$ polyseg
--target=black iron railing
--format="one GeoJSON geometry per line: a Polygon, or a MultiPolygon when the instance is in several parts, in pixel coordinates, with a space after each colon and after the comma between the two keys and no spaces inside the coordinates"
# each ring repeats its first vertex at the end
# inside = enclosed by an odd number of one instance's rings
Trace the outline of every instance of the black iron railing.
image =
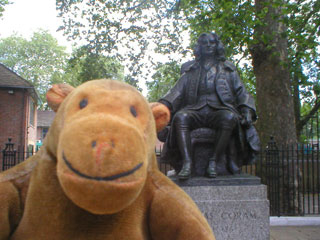
{"type": "MultiPolygon", "coordinates": [[[[271,139],[266,149],[260,152],[258,159],[255,164],[242,167],[242,172],[261,177],[262,184],[266,184],[268,188],[268,198],[270,202],[270,216],[277,216],[300,215],[320,214],[320,157],[319,144],[315,142],[306,144],[299,144],[287,146],[279,146],[271,139]]],[[[2,171],[6,170],[25,160],[35,152],[27,151],[18,151],[14,149],[14,145],[10,138],[4,150],[2,150],[2,171]]],[[[166,175],[173,168],[167,163],[159,163],[160,170],[166,175]]],[[[156,152],[158,159],[161,153],[161,148],[158,148],[156,152]]]]}
{"type": "Polygon", "coordinates": [[[0,159],[2,163],[2,171],[4,171],[22,162],[35,153],[32,148],[30,151],[18,151],[15,149],[14,148],[14,143],[12,143],[12,139],[10,137],[8,140],[8,143],[6,143],[5,149],[2,150],[2,159],[0,159]]]}

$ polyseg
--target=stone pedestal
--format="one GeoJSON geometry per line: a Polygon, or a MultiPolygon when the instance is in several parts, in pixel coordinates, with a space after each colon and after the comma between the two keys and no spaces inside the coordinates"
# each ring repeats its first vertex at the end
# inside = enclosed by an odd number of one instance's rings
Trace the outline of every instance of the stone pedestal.
{"type": "Polygon", "coordinates": [[[180,181],[174,177],[171,179],[175,182],[194,200],[211,226],[217,240],[269,240],[270,236],[269,229],[269,202],[267,199],[267,191],[266,186],[261,184],[259,178],[248,175],[235,175],[233,176],[223,176],[212,179],[199,177],[190,179],[186,181],[180,181]]]}

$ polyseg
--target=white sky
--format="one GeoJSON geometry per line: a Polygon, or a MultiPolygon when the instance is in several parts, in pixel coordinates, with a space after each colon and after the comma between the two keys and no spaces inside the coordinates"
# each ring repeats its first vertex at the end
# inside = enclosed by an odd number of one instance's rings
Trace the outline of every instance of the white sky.
{"type": "Polygon", "coordinates": [[[22,35],[23,37],[28,38],[35,32],[40,29],[49,30],[50,33],[58,40],[59,44],[68,47],[68,50],[71,51],[71,43],[66,40],[61,31],[58,32],[56,31],[62,22],[60,18],[57,17],[56,4],[56,0],[11,0],[12,4],[6,5],[5,8],[2,19],[0,19],[0,38],[4,38],[10,36],[15,32],[22,35]]]}

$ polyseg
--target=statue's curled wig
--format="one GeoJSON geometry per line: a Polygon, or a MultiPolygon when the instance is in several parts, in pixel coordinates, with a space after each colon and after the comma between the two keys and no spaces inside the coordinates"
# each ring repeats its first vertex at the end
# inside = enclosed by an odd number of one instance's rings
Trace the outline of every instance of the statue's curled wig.
{"type": "Polygon", "coordinates": [[[215,51],[214,56],[217,60],[221,61],[225,61],[226,60],[225,55],[225,50],[224,46],[219,37],[216,33],[210,32],[212,33],[202,33],[199,37],[197,41],[197,43],[194,48],[194,53],[196,60],[196,61],[200,61],[200,60],[202,57],[201,50],[201,46],[200,41],[202,38],[210,36],[210,35],[213,36],[216,41],[217,48],[216,49],[216,53],[215,51]]]}

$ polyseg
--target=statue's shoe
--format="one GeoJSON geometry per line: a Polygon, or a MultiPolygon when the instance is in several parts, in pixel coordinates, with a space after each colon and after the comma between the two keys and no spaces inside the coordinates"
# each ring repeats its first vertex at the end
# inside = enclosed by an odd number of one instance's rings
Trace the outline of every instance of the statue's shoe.
{"type": "Polygon", "coordinates": [[[216,166],[216,162],[214,161],[209,161],[209,164],[207,170],[207,174],[209,178],[215,178],[217,177],[216,166]]]}
{"type": "Polygon", "coordinates": [[[178,178],[182,180],[189,179],[191,175],[191,167],[189,166],[185,166],[185,164],[180,172],[179,171],[178,178]]]}
{"type": "Polygon", "coordinates": [[[232,161],[229,161],[228,168],[229,166],[229,171],[233,174],[240,174],[241,172],[241,170],[234,161],[230,160],[232,161]]]}

